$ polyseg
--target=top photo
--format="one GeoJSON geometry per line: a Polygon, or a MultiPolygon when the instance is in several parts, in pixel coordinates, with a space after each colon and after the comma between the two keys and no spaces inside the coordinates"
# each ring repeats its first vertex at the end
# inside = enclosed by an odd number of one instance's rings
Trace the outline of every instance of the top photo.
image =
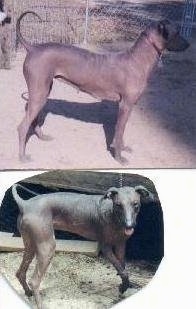
{"type": "Polygon", "coordinates": [[[53,169],[160,168],[196,168],[196,13],[196,1],[184,0],[173,1],[137,0],[118,1],[112,0],[0,0],[0,170],[53,169]]]}

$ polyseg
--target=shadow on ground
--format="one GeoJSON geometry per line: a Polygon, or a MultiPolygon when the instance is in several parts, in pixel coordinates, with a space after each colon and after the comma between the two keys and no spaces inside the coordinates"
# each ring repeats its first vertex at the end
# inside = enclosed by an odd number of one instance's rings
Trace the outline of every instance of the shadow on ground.
{"type": "Polygon", "coordinates": [[[183,54],[168,54],[163,57],[163,68],[156,72],[152,77],[149,87],[146,92],[144,105],[148,113],[152,113],[153,117],[158,120],[160,125],[171,133],[175,135],[177,140],[185,144],[191,149],[196,150],[196,138],[195,140],[196,132],[196,106],[195,102],[196,94],[196,71],[195,52],[192,46],[191,46],[189,51],[183,54]]]}
{"type": "Polygon", "coordinates": [[[110,150],[110,145],[113,139],[118,112],[118,104],[113,102],[105,101],[98,102],[92,103],[82,103],[63,101],[65,100],[48,99],[47,103],[40,115],[41,123],[43,123],[46,117],[50,113],[62,116],[66,118],[71,118],[77,120],[83,121],[89,123],[93,123],[102,124],[105,133],[107,149],[110,150]]]}

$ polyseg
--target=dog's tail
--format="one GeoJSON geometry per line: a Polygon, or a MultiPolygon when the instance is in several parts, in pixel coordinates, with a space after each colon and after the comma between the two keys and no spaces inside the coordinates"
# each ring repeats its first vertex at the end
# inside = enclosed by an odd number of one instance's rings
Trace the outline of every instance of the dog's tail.
{"type": "Polygon", "coordinates": [[[17,191],[17,187],[19,186],[18,184],[14,184],[12,187],[12,192],[14,199],[16,202],[18,206],[21,213],[22,214],[23,214],[25,205],[26,205],[26,201],[21,198],[18,194],[17,191]]]}
{"type": "Polygon", "coordinates": [[[32,11],[25,11],[25,12],[21,14],[17,21],[16,26],[16,31],[17,37],[20,43],[28,50],[32,49],[33,47],[30,43],[25,40],[21,33],[21,21],[25,15],[26,16],[28,14],[32,14],[39,18],[40,22],[42,20],[40,16],[36,13],[32,11]]]}

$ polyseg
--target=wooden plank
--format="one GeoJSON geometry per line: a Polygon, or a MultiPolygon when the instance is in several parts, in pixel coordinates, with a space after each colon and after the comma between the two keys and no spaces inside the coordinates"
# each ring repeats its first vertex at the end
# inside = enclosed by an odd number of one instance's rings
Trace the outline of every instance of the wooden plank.
{"type": "MultiPolygon", "coordinates": [[[[80,253],[85,254],[89,256],[97,256],[99,252],[99,247],[97,242],[93,241],[68,240],[58,240],[60,239],[56,240],[56,252],[65,252],[80,253]]],[[[13,237],[13,234],[10,233],[0,232],[0,251],[5,252],[11,252],[22,251],[24,248],[23,241],[21,237],[13,237]]]]}

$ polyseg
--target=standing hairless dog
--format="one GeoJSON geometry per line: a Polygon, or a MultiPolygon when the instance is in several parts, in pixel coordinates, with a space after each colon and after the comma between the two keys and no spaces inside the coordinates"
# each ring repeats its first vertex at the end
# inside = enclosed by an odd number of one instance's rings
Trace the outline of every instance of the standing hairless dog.
{"type": "Polygon", "coordinates": [[[63,230],[78,234],[91,240],[97,240],[103,253],[113,265],[122,279],[122,283],[119,288],[120,293],[125,292],[131,285],[126,271],[124,258],[126,241],[134,232],[137,216],[139,212],[141,203],[140,196],[154,200],[153,195],[144,186],[115,188],[111,188],[103,195],[90,195],[74,193],[54,193],[39,195],[28,200],[24,200],[18,195],[17,190],[18,184],[12,186],[13,197],[17,203],[20,210],[20,214],[18,220],[18,227],[23,238],[25,249],[22,262],[16,275],[28,296],[34,295],[38,308],[42,308],[39,290],[40,283],[46,271],[55,252],[55,244],[54,229],[63,230]],[[26,273],[34,256],[37,258],[35,270],[28,285],[26,281],[26,273]]]}
{"type": "Polygon", "coordinates": [[[30,127],[33,127],[35,134],[42,139],[47,139],[41,130],[42,121],[39,116],[41,111],[46,103],[49,94],[52,87],[53,79],[57,79],[73,86],[80,90],[100,99],[104,99],[117,102],[119,103],[119,111],[113,141],[111,145],[116,160],[122,163],[128,163],[121,155],[122,150],[130,151],[129,147],[124,147],[123,136],[126,124],[134,104],[137,102],[147,84],[148,78],[158,60],[165,49],[172,51],[183,51],[189,46],[188,42],[180,36],[179,32],[173,24],[166,20],[155,23],[148,27],[138,38],[133,47],[121,52],[112,52],[105,54],[101,54],[93,53],[87,50],[66,44],[48,43],[32,45],[23,38],[20,31],[20,21],[26,14],[31,13],[40,18],[35,12],[25,12],[19,17],[16,27],[18,38],[27,51],[27,55],[24,64],[23,70],[27,85],[29,96],[26,108],[26,114],[18,128],[19,138],[19,156],[22,161],[29,160],[25,155],[25,148],[29,135],[30,127]]]}

